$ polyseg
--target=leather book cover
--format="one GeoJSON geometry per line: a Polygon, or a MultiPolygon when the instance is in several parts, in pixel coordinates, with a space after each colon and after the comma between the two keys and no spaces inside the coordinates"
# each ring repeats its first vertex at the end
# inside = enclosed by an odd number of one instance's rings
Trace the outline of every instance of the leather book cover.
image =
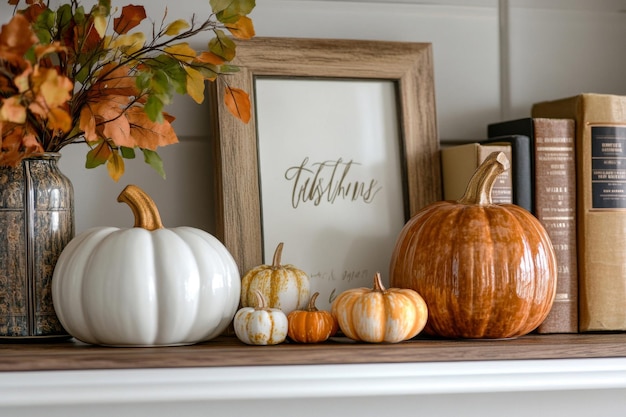
{"type": "Polygon", "coordinates": [[[575,124],[573,119],[523,118],[488,125],[488,136],[495,136],[516,133],[530,136],[533,150],[533,172],[534,190],[533,213],[543,224],[554,246],[558,267],[557,290],[555,300],[549,315],[537,329],[537,333],[578,333],[578,283],[576,233],[576,190],[575,139],[575,124]]]}
{"type": "MultiPolygon", "coordinates": [[[[474,142],[465,144],[447,146],[441,149],[441,157],[444,200],[457,200],[462,197],[467,187],[469,181],[474,172],[487,156],[493,152],[504,152],[507,158],[511,159],[511,148],[509,144],[488,146],[474,142]]],[[[510,170],[508,170],[499,175],[492,190],[492,202],[497,203],[512,203],[512,184],[510,170]]]]}
{"type": "Polygon", "coordinates": [[[626,331],[626,96],[598,94],[582,94],[554,101],[536,103],[532,109],[532,117],[571,118],[575,119],[577,188],[577,230],[579,289],[579,332],[602,331],[626,331]]]}
{"type": "Polygon", "coordinates": [[[526,135],[512,134],[485,139],[479,143],[484,144],[502,144],[506,143],[510,144],[512,153],[510,161],[511,163],[511,172],[513,188],[513,203],[524,208],[530,212],[532,212],[533,191],[532,176],[533,169],[532,164],[532,151],[530,138],[526,135]]]}

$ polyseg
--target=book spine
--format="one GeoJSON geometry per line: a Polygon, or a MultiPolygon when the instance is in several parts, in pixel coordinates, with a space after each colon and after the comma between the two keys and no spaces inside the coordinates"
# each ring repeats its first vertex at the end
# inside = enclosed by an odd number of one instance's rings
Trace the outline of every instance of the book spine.
{"type": "Polygon", "coordinates": [[[626,113],[626,96],[591,94],[583,94],[565,99],[533,104],[532,117],[574,118],[576,122],[577,226],[579,301],[579,332],[604,331],[626,331],[626,211],[626,113]]]}
{"type": "Polygon", "coordinates": [[[537,118],[533,120],[534,130],[534,173],[535,189],[534,213],[546,229],[554,247],[558,267],[557,288],[555,300],[548,317],[537,329],[537,333],[578,333],[578,291],[576,241],[576,175],[575,152],[575,128],[574,121],[570,119],[547,119],[537,118]]]}

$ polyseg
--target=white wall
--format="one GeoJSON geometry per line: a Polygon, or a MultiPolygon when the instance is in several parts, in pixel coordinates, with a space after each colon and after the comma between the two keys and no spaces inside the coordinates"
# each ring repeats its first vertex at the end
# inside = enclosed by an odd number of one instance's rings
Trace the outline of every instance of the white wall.
{"type": "MultiPolygon", "coordinates": [[[[416,0],[341,1],[307,0],[258,0],[253,16],[258,36],[342,38],[358,39],[432,42],[435,62],[435,83],[439,132],[442,140],[467,140],[484,136],[486,124],[503,118],[528,116],[532,102],[585,92],[626,94],[626,77],[622,76],[626,61],[625,47],[626,31],[626,0],[467,0],[420,1],[416,0]],[[503,31],[502,56],[499,22],[508,23],[503,31]],[[499,5],[509,12],[499,17],[499,5]]],[[[86,149],[79,145],[64,150],[61,167],[75,183],[77,232],[98,225],[131,226],[132,222],[130,210],[114,201],[125,184],[135,183],[151,194],[159,205],[165,226],[189,225],[212,231],[210,218],[211,202],[205,188],[210,180],[205,156],[209,151],[207,139],[209,107],[178,96],[169,111],[177,117],[174,126],[181,140],[180,144],[163,149],[160,153],[165,163],[167,180],[163,180],[140,160],[127,162],[127,173],[118,184],[109,179],[104,166],[90,171],[83,168],[86,149]]],[[[169,15],[172,19],[207,12],[207,0],[167,2],[145,2],[149,16],[158,21],[165,4],[170,7],[169,15]]],[[[0,21],[7,21],[13,9],[4,2],[0,4],[0,21]]],[[[192,46],[202,49],[209,37],[195,39],[192,46]]],[[[114,5],[126,4],[113,0],[114,5]]]]}

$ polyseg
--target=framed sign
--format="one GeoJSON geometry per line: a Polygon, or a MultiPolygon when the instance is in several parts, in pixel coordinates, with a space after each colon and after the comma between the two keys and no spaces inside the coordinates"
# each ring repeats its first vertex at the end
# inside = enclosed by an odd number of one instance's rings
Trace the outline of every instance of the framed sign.
{"type": "Polygon", "coordinates": [[[431,44],[423,43],[306,39],[258,38],[237,44],[237,55],[241,69],[228,82],[251,93],[253,116],[249,124],[242,124],[215,103],[221,102],[223,92],[213,87],[212,94],[216,215],[216,234],[231,252],[243,273],[257,265],[271,263],[274,250],[280,242],[284,243],[283,262],[293,264],[310,275],[312,292],[319,291],[318,306],[327,309],[333,296],[348,288],[372,285],[375,272],[380,271],[386,281],[391,254],[397,236],[406,220],[422,207],[441,198],[439,147],[436,126],[431,44]]]}

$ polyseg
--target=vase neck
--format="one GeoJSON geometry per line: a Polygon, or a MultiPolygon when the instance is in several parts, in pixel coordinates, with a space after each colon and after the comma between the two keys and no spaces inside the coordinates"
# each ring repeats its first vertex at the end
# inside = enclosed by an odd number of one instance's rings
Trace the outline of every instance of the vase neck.
{"type": "Polygon", "coordinates": [[[61,153],[55,152],[44,152],[46,153],[33,154],[23,159],[27,160],[59,160],[61,156],[61,153]]]}

